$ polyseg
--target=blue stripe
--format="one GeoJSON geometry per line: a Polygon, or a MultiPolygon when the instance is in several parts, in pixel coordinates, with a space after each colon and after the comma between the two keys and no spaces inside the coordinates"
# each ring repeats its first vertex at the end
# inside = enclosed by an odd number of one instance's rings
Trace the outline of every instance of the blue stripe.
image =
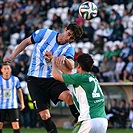
{"type": "MultiPolygon", "coordinates": [[[[9,86],[9,80],[6,80],[6,89],[10,89],[9,86]]],[[[8,108],[9,104],[9,99],[6,99],[6,108],[8,108]]]]}
{"type": "Polygon", "coordinates": [[[32,54],[33,58],[31,59],[33,59],[31,64],[31,68],[30,68],[31,70],[31,74],[29,75],[33,75],[36,65],[36,52],[37,44],[36,44],[34,49],[33,52],[33,56],[32,54]]]}
{"type": "Polygon", "coordinates": [[[57,49],[59,45],[60,44],[56,43],[55,44],[51,50],[52,53],[54,53],[57,49]]]}
{"type": "Polygon", "coordinates": [[[7,79],[6,82],[6,88],[9,88],[9,83],[7,79]]]}
{"type": "Polygon", "coordinates": [[[47,70],[48,70],[47,74],[47,78],[50,78],[51,76],[51,66],[48,66],[47,70]]]}
{"type": "Polygon", "coordinates": [[[15,81],[14,76],[12,76],[12,84],[13,82],[12,89],[12,103],[11,107],[13,108],[14,106],[13,107],[14,103],[13,105],[14,101],[13,103],[14,97],[14,93],[15,89],[14,91],[15,87],[15,83],[14,79],[15,81]]]}
{"type": "Polygon", "coordinates": [[[0,76],[0,83],[1,87],[0,85],[1,89],[1,100],[0,101],[1,101],[0,105],[0,109],[2,109],[3,101],[3,85],[2,80],[2,76],[0,76]]]}
{"type": "Polygon", "coordinates": [[[8,99],[10,98],[6,99],[6,110],[8,108],[9,102],[10,99],[8,99]]]}

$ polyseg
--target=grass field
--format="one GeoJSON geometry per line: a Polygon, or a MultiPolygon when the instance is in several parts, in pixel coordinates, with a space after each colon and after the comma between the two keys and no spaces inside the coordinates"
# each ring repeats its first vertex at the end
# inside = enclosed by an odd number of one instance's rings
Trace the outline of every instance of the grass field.
{"type": "MultiPolygon", "coordinates": [[[[133,133],[133,129],[108,129],[107,133],[133,133]]],[[[21,129],[21,133],[48,133],[44,130],[46,129],[39,128],[41,129],[21,129]]],[[[72,130],[68,129],[63,129],[59,128],[58,131],[60,133],[71,133],[72,130]]],[[[10,128],[4,128],[3,131],[3,133],[13,133],[12,129],[10,128]]]]}

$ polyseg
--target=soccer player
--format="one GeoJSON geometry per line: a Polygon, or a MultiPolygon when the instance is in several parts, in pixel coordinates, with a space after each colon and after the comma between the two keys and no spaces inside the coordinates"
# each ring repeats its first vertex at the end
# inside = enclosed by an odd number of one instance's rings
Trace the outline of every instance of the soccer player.
{"type": "Polygon", "coordinates": [[[31,59],[31,61],[28,72],[28,88],[35,107],[37,110],[42,120],[47,131],[47,132],[52,133],[57,133],[57,129],[51,118],[50,111],[49,112],[50,104],[50,99],[52,100],[55,105],[58,101],[63,101],[67,103],[69,106],[72,113],[77,118],[79,114],[73,102],[72,96],[69,90],[65,85],[65,84],[61,82],[54,79],[51,73],[52,69],[52,65],[51,61],[52,57],[57,56],[58,56],[58,61],[56,61],[60,64],[64,63],[65,66],[71,71],[74,67],[74,49],[70,44],[70,42],[73,42],[83,34],[83,32],[82,28],[75,23],[71,23],[65,28],[63,33],[59,33],[53,30],[45,28],[44,29],[40,29],[36,31],[30,36],[21,42],[11,56],[7,58],[4,58],[3,62],[10,62],[22,51],[29,45],[31,44],[35,44],[31,59]]]}
{"type": "Polygon", "coordinates": [[[76,106],[79,111],[80,115],[78,118],[78,121],[74,128],[73,133],[106,133],[108,123],[106,118],[105,109],[104,96],[97,79],[96,78],[91,72],[91,69],[94,62],[92,58],[89,54],[82,54],[78,56],[77,61],[77,73],[71,74],[62,74],[60,70],[58,69],[58,65],[56,59],[59,57],[54,57],[52,60],[52,73],[55,79],[65,83],[68,84],[72,84],[73,86],[72,92],[73,96],[74,102],[76,106]]]}
{"type": "Polygon", "coordinates": [[[7,113],[9,115],[13,130],[14,130],[14,133],[20,133],[19,120],[18,103],[17,92],[18,94],[21,106],[20,110],[23,110],[25,107],[23,97],[23,95],[19,80],[16,76],[11,75],[11,66],[7,63],[3,63],[2,66],[1,70],[2,74],[0,77],[0,133],[2,133],[3,124],[7,113]]]}

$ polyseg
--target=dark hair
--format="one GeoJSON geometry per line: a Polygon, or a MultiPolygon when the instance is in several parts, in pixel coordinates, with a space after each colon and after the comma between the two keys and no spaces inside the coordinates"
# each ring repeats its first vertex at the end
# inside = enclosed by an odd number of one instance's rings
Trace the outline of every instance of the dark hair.
{"type": "Polygon", "coordinates": [[[82,70],[89,72],[93,69],[92,68],[94,62],[92,58],[89,54],[84,54],[86,53],[79,55],[77,59],[77,61],[80,65],[82,68],[82,70]]]}
{"type": "Polygon", "coordinates": [[[71,30],[73,33],[75,37],[75,39],[76,39],[82,36],[83,32],[83,30],[78,24],[74,22],[75,23],[71,23],[67,26],[67,30],[71,30]]]}
{"type": "Polygon", "coordinates": [[[12,65],[8,62],[5,62],[0,65],[3,66],[7,65],[11,66],[12,65]]]}

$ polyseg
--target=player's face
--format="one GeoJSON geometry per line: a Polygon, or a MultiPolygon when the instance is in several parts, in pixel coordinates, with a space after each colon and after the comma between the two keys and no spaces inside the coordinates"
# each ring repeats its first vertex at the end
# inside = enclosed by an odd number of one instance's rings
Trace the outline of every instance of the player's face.
{"type": "Polygon", "coordinates": [[[81,68],[78,62],[76,69],[77,71],[77,73],[81,73],[81,68]]]}
{"type": "Polygon", "coordinates": [[[64,34],[63,35],[63,39],[65,43],[72,42],[75,40],[75,37],[72,31],[70,30],[65,30],[64,34]]]}
{"type": "Polygon", "coordinates": [[[10,65],[4,65],[3,67],[2,65],[1,71],[3,76],[10,76],[11,74],[11,69],[10,65]]]}

